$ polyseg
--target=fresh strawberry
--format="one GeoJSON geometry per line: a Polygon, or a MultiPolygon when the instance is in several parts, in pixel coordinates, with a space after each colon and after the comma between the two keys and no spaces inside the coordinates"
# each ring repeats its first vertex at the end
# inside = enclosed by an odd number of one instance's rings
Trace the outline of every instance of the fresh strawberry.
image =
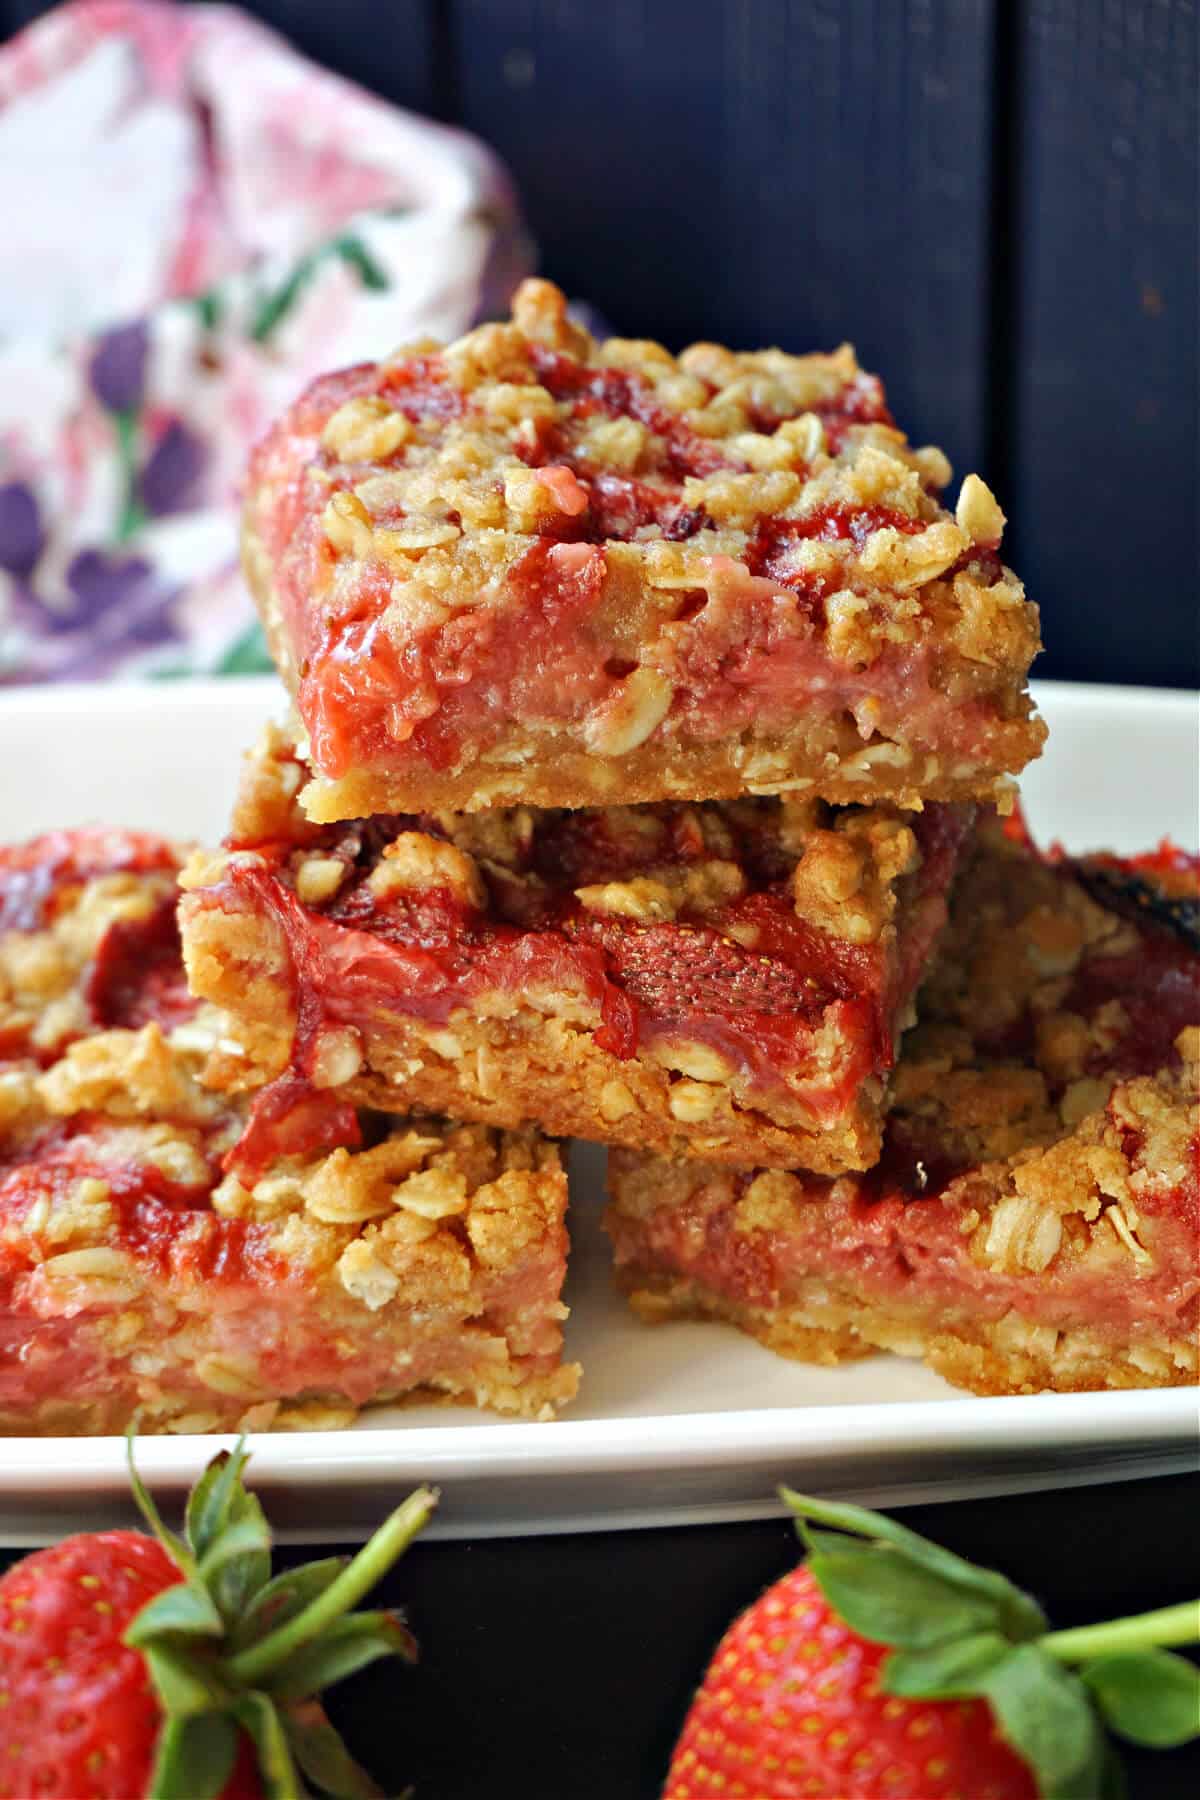
{"type": "Polygon", "coordinates": [[[302,1774],[324,1793],[362,1800],[377,1790],[352,1760],[315,1698],[321,1687],[386,1654],[413,1658],[416,1645],[397,1614],[349,1612],[420,1530],[436,1500],[428,1489],[413,1493],[354,1560],[332,1558],[270,1578],[270,1535],[259,1504],[241,1482],[245,1456],[240,1446],[213,1459],[188,1500],[185,1539],[168,1532],[134,1473],[134,1492],[154,1535],[122,1530],[73,1537],[18,1562],[0,1581],[0,1799],[95,1800],[302,1800],[302,1774]]]}
{"type": "MultiPolygon", "coordinates": [[[[147,1793],[162,1712],[143,1654],[122,1642],[125,1630],[147,1602],[182,1579],[177,1563],[155,1539],[133,1531],[118,1530],[71,1538],[23,1559],[0,1580],[0,1693],[6,1754],[0,1761],[0,1795],[6,1799],[33,1794],[102,1796],[114,1800],[147,1793]]],[[[262,1794],[249,1757],[221,1791],[228,1799],[262,1794]]]]}
{"type": "Polygon", "coordinates": [[[808,1562],[774,1585],[737,1620],[719,1645],[689,1712],[670,1766],[663,1800],[794,1800],[949,1800],[1105,1800],[1120,1793],[1120,1770],[1101,1721],[1131,1741],[1163,1747],[1200,1734],[1200,1672],[1159,1646],[1200,1638],[1200,1602],[1078,1631],[1049,1633],[1040,1607],[1001,1576],[975,1567],[893,1522],[859,1508],[810,1500],[784,1491],[809,1552],[808,1562]]]}
{"type": "Polygon", "coordinates": [[[880,1670],[889,1650],[856,1634],[831,1610],[810,1570],[803,1565],[779,1581],[733,1625],[721,1643],[690,1712],[672,1762],[666,1793],[674,1800],[717,1792],[731,1797],[917,1795],[929,1800],[963,1793],[963,1769],[972,1770],[971,1796],[984,1800],[1034,1800],[1036,1789],[1028,1766],[997,1736],[989,1707],[979,1699],[955,1705],[901,1701],[880,1686],[880,1670]],[[713,1776],[719,1771],[725,1779],[719,1790],[713,1776]]]}

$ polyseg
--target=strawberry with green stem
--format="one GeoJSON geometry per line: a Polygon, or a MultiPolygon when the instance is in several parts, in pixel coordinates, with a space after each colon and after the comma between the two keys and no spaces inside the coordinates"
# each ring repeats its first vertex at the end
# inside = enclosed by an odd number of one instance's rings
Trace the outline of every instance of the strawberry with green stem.
{"type": "Polygon", "coordinates": [[[311,1786],[340,1800],[368,1800],[379,1791],[353,1760],[319,1704],[319,1691],[384,1655],[414,1660],[416,1644],[398,1613],[352,1611],[409,1544],[433,1511],[437,1494],[424,1487],[411,1494],[353,1559],[329,1558],[271,1577],[271,1538],[260,1504],[241,1481],[246,1458],[242,1443],[212,1460],[189,1497],[183,1538],[166,1528],[128,1457],[135,1496],[153,1535],[123,1530],[72,1537],[17,1563],[0,1581],[0,1799],[146,1800],[303,1800],[311,1786]]]}
{"type": "Polygon", "coordinates": [[[1040,1606],[1001,1575],[975,1566],[882,1516],[851,1505],[814,1500],[782,1490],[809,1555],[806,1562],[767,1591],[727,1632],[695,1697],[671,1762],[664,1799],[877,1800],[1113,1800],[1123,1792],[1121,1767],[1104,1727],[1137,1744],[1168,1748],[1200,1734],[1200,1670],[1166,1647],[1200,1640],[1200,1600],[1101,1625],[1051,1633],[1040,1606]]]}

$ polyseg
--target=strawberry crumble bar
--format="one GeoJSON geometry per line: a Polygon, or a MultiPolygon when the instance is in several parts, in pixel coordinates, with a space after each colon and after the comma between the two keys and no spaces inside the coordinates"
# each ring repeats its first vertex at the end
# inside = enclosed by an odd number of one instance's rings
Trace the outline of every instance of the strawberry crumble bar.
{"type": "Polygon", "coordinates": [[[973,816],[971,807],[933,804],[916,816],[883,806],[837,810],[793,796],[681,805],[388,817],[324,828],[307,822],[296,800],[304,772],[285,734],[271,730],[250,759],[225,852],[198,854],[184,876],[183,941],[193,991],[230,1012],[248,1060],[227,1059],[226,1079],[246,1086],[273,1079],[257,1100],[245,1155],[296,1105],[415,1105],[504,1126],[530,1119],[552,1132],[735,1161],[834,1170],[869,1166],[878,1153],[884,1085],[916,986],[946,915],[945,897],[973,816]]]}
{"type": "Polygon", "coordinates": [[[421,1118],[383,1120],[347,1109],[335,1122],[298,1120],[270,1166],[243,1180],[231,1162],[245,1123],[243,1103],[205,1088],[199,1078],[210,1055],[236,1051],[215,1014],[187,997],[174,925],[176,849],[143,835],[107,832],[58,834],[0,857],[0,1434],[119,1432],[138,1414],[141,1430],[198,1431],[344,1425],[363,1404],[420,1393],[460,1397],[508,1412],[542,1416],[574,1395],[579,1370],[561,1363],[566,1185],[556,1148],[531,1131],[507,1133],[421,1118]]]}
{"type": "Polygon", "coordinates": [[[645,1319],[705,1316],[728,1319],[782,1354],[829,1363],[883,1349],[922,1357],[948,1380],[982,1394],[1182,1384],[1196,1381],[1200,1294],[1200,1115],[1196,1105],[1200,1042],[1200,960],[1194,934],[1198,861],[1169,849],[1137,862],[1044,860],[1019,844],[993,840],[959,881],[950,930],[898,1068],[884,1160],[871,1174],[826,1181],[775,1171],[751,1172],[613,1152],[608,1222],[622,1284],[645,1319]],[[1096,866],[1120,877],[1125,898],[1114,908],[1093,898],[1096,866]]]}
{"type": "Polygon", "coordinates": [[[559,808],[795,791],[841,804],[1002,797],[1045,738],[1024,686],[1038,644],[1038,613],[998,554],[1004,515],[981,479],[967,476],[952,516],[936,498],[952,473],[940,450],[913,450],[891,419],[878,378],[860,371],[851,348],[805,356],[696,344],[676,358],[653,342],[595,339],[567,317],[564,296],[548,282],[528,281],[517,291],[511,323],[484,325],[445,349],[429,343],[319,379],[276,425],[251,460],[243,556],[275,657],[305,719],[311,768],[302,802],[321,823],[385,813],[527,805],[559,808]]]}

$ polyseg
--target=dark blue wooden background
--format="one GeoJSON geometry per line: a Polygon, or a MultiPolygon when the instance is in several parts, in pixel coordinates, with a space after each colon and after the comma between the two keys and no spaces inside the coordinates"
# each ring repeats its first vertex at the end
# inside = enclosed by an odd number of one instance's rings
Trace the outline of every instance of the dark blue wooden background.
{"type": "MultiPolygon", "coordinates": [[[[596,304],[621,331],[678,344],[698,336],[803,349],[853,339],[864,361],[884,373],[896,412],[913,437],[943,443],[960,473],[979,468],[1010,513],[1009,556],[1044,609],[1045,675],[1161,683],[1198,682],[1197,400],[1199,32],[1196,0],[443,0],[263,0],[251,8],[307,52],[400,102],[475,130],[499,149],[517,178],[547,273],[596,304]]],[[[11,27],[43,9],[27,0],[0,0],[0,19],[11,27]]]]}

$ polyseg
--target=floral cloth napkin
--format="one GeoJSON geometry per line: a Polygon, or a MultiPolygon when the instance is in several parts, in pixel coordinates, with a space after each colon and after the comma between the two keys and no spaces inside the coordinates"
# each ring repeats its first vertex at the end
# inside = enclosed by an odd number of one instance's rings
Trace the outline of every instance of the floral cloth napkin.
{"type": "Polygon", "coordinates": [[[226,672],[269,666],[236,565],[237,489],[247,450],[272,417],[321,369],[372,358],[421,335],[451,336],[503,306],[528,257],[511,191],[497,162],[472,139],[400,111],[299,57],[282,39],[232,7],[114,0],[75,0],[0,47],[0,504],[0,683],[226,672]]]}

